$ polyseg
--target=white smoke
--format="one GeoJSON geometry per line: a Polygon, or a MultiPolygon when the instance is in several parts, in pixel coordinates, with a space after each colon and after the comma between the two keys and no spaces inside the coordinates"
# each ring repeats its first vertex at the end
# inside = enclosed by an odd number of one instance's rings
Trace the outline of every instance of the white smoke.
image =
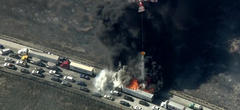
{"type": "Polygon", "coordinates": [[[128,84],[132,77],[130,75],[126,70],[126,66],[122,66],[124,67],[120,69],[116,72],[114,72],[110,70],[105,69],[101,71],[99,75],[95,78],[95,83],[94,85],[98,92],[104,92],[108,91],[117,87],[122,87],[124,85],[128,84]]]}
{"type": "Polygon", "coordinates": [[[130,62],[128,67],[126,66],[124,66],[117,71],[115,72],[107,69],[103,69],[98,75],[95,79],[95,83],[94,85],[97,91],[100,92],[106,92],[113,89],[117,87],[120,87],[128,85],[132,78],[136,78],[143,81],[145,78],[146,73],[144,67],[144,56],[140,55],[142,56],[138,57],[130,62]]]}

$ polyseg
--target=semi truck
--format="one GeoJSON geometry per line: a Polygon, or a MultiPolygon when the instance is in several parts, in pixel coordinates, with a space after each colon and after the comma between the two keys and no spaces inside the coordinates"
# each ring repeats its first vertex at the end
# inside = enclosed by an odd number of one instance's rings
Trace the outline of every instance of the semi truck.
{"type": "Polygon", "coordinates": [[[45,53],[43,51],[32,49],[25,48],[18,50],[18,54],[21,55],[27,55],[31,57],[35,57],[45,61],[56,63],[58,62],[59,56],[45,53]]]}
{"type": "Polygon", "coordinates": [[[168,110],[193,110],[193,109],[186,107],[178,103],[168,100],[165,101],[161,103],[161,107],[162,107],[168,110]]]}
{"type": "Polygon", "coordinates": [[[198,104],[193,103],[189,105],[189,109],[190,108],[194,110],[203,110],[203,107],[202,106],[198,104]]]}

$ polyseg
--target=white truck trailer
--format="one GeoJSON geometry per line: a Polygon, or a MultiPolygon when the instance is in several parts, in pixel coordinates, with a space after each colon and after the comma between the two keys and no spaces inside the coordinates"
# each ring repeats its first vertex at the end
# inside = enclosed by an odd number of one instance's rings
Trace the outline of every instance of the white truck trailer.
{"type": "Polygon", "coordinates": [[[58,62],[59,56],[55,55],[50,55],[41,51],[33,50],[31,48],[28,52],[28,54],[29,56],[38,58],[45,61],[52,62],[56,64],[58,62]]]}
{"type": "Polygon", "coordinates": [[[31,57],[35,57],[45,61],[55,63],[56,64],[58,62],[59,56],[51,54],[44,53],[43,51],[32,49],[27,48],[23,48],[23,49],[18,50],[18,54],[21,55],[27,54],[27,55],[31,57]]]}
{"type": "Polygon", "coordinates": [[[138,89],[137,90],[133,90],[125,87],[121,87],[121,91],[128,94],[133,96],[147,101],[152,102],[154,97],[154,94],[149,93],[138,89]]]}
{"type": "Polygon", "coordinates": [[[168,110],[192,110],[192,109],[184,106],[178,103],[172,101],[166,100],[166,101],[161,103],[161,107],[166,108],[168,110]]]}
{"type": "Polygon", "coordinates": [[[71,64],[70,62],[70,70],[72,70],[80,73],[87,74],[91,76],[94,76],[95,74],[95,68],[91,66],[80,64],[82,63],[78,63],[70,60],[71,64]]]}

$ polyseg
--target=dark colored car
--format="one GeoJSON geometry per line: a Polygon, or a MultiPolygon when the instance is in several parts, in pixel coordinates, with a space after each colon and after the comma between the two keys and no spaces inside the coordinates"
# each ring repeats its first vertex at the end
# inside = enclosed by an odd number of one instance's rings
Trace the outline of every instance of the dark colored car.
{"type": "Polygon", "coordinates": [[[99,93],[93,93],[92,95],[96,97],[101,98],[103,96],[99,93]]]}
{"type": "Polygon", "coordinates": [[[90,77],[89,76],[84,74],[80,74],[80,78],[83,78],[87,80],[90,80],[90,77]]]}
{"type": "Polygon", "coordinates": [[[29,74],[30,72],[30,71],[24,68],[23,67],[20,71],[23,73],[29,74]]]}
{"type": "Polygon", "coordinates": [[[63,82],[59,79],[61,78],[56,77],[52,77],[51,80],[54,81],[59,82],[63,82]]]}
{"type": "Polygon", "coordinates": [[[126,106],[126,107],[130,107],[131,106],[128,102],[122,101],[120,101],[120,104],[126,106]]]}
{"type": "Polygon", "coordinates": [[[140,99],[139,104],[146,106],[151,106],[146,102],[141,100],[140,99]]]}
{"type": "Polygon", "coordinates": [[[84,75],[86,76],[84,77],[86,80],[90,80],[90,77],[88,75],[84,75]]]}
{"type": "Polygon", "coordinates": [[[81,81],[78,81],[76,82],[77,84],[78,85],[86,87],[88,85],[86,83],[81,81]]]}
{"type": "Polygon", "coordinates": [[[35,68],[35,70],[41,72],[39,73],[44,73],[45,71],[41,68],[37,68],[39,67],[35,68]]]}
{"type": "Polygon", "coordinates": [[[68,87],[72,87],[72,86],[69,82],[65,81],[62,81],[61,84],[68,87]]]}
{"type": "Polygon", "coordinates": [[[90,90],[88,88],[82,87],[79,89],[85,92],[90,92],[90,90]]]}
{"type": "Polygon", "coordinates": [[[53,74],[53,76],[60,78],[64,77],[63,76],[63,75],[59,73],[57,74],[53,74]]]}
{"type": "Polygon", "coordinates": [[[84,78],[86,76],[84,74],[80,74],[80,78],[84,78]]]}
{"type": "Polygon", "coordinates": [[[1,43],[0,45],[0,49],[4,49],[4,47],[1,43]]]}
{"type": "Polygon", "coordinates": [[[32,75],[42,78],[44,77],[44,75],[40,73],[32,73],[32,75]]]}
{"type": "Polygon", "coordinates": [[[20,59],[20,56],[18,54],[14,53],[10,53],[9,56],[10,57],[17,59],[20,59]]]}
{"type": "Polygon", "coordinates": [[[41,62],[39,63],[38,63],[35,65],[42,67],[46,67],[46,65],[41,62]]]}
{"type": "Polygon", "coordinates": [[[132,97],[125,95],[123,98],[126,100],[133,102],[134,102],[134,99],[132,97]]]}

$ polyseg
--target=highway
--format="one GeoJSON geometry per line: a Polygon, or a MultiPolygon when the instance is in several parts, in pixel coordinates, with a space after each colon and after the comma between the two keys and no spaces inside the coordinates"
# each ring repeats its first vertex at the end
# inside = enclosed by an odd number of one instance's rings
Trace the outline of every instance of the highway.
{"type": "MultiPolygon", "coordinates": [[[[150,106],[144,106],[139,104],[140,99],[133,97],[132,97],[134,100],[134,102],[128,101],[124,99],[123,100],[124,93],[120,93],[123,95],[119,96],[111,96],[116,100],[112,101],[108,100],[102,97],[100,98],[98,98],[91,95],[96,92],[96,88],[94,86],[95,79],[92,77],[88,80],[81,78],[79,73],[75,72],[65,69],[59,67],[61,70],[60,74],[64,75],[65,76],[71,76],[77,81],[82,81],[86,83],[87,84],[87,88],[91,91],[88,93],[80,90],[80,86],[75,83],[71,83],[72,87],[65,87],[59,83],[51,80],[52,75],[49,74],[49,69],[48,69],[44,67],[43,66],[45,78],[41,78],[34,76],[30,74],[21,73],[20,70],[23,67],[16,65],[18,73],[17,74],[22,76],[25,77],[34,77],[42,81],[51,82],[46,84],[54,84],[54,86],[58,86],[59,88],[66,89],[70,91],[76,91],[77,93],[85,95],[87,97],[100,101],[109,105],[114,106],[121,109],[132,109],[132,107],[137,106],[141,107],[144,110],[152,110],[152,106],[160,106],[160,102],[156,105],[148,102],[150,106]],[[130,107],[126,107],[120,104],[120,101],[124,101],[129,103],[132,106],[130,107]]],[[[175,92],[171,92],[172,96],[169,100],[176,102],[185,106],[188,106],[194,102],[195,103],[203,105],[204,110],[225,110],[221,108],[211,104],[205,104],[198,101],[200,100],[194,100],[194,98],[192,97],[190,98],[184,97],[184,94],[182,94],[175,92]]],[[[0,39],[0,43],[6,48],[10,48],[12,50],[16,53],[19,49],[25,48],[29,48],[34,49],[34,48],[29,47],[16,43],[2,39],[0,39]]],[[[27,64],[31,66],[28,68],[27,68],[30,72],[36,67],[40,67],[29,63],[27,64]]],[[[9,56],[0,56],[0,65],[3,65],[4,63],[4,58],[9,56]]],[[[2,70],[7,71],[9,70],[1,67],[2,70]]],[[[163,108],[160,107],[160,110],[165,110],[167,109],[163,108]]],[[[18,59],[14,59],[15,61],[18,59]]],[[[12,70],[9,71],[12,72],[12,70]]],[[[61,80],[63,80],[62,77],[61,80]]],[[[101,94],[104,95],[106,94],[101,94]]]]}
{"type": "MultiPolygon", "coordinates": [[[[122,93],[121,94],[123,95],[119,96],[115,96],[111,95],[115,100],[113,101],[111,101],[102,97],[101,100],[101,101],[106,102],[112,105],[114,105],[121,108],[122,109],[132,109],[132,107],[137,106],[141,107],[144,110],[151,110],[152,106],[158,106],[161,104],[157,105],[154,104],[150,103],[148,104],[151,106],[144,106],[139,104],[140,99],[133,97],[134,101],[135,102],[131,102],[123,99],[124,95],[127,95],[122,93]],[[132,106],[130,107],[126,107],[120,104],[120,101],[124,101],[129,103],[132,106]]],[[[79,91],[79,93],[92,97],[93,97],[92,94],[96,92],[96,88],[94,86],[94,78],[91,77],[90,80],[85,80],[87,79],[80,78],[80,74],[76,72],[71,71],[66,69],[60,68],[61,70],[60,74],[61,74],[64,76],[71,76],[77,81],[82,81],[86,83],[87,84],[87,88],[91,91],[88,93],[80,90],[80,86],[75,83],[71,83],[72,87],[69,88],[74,88],[79,91]]],[[[18,68],[17,70],[19,75],[23,75],[24,76],[29,75],[33,77],[53,83],[61,85],[61,84],[51,80],[52,75],[49,74],[49,69],[48,69],[44,67],[42,69],[46,72],[42,73],[46,76],[44,78],[40,78],[36,76],[34,76],[30,74],[21,73],[20,70],[23,67],[16,65],[14,65],[18,68]]],[[[5,48],[9,48],[15,52],[15,53],[20,49],[24,48],[28,48],[35,49],[30,47],[29,47],[19,44],[11,42],[6,40],[0,39],[1,44],[4,45],[5,48]]],[[[29,63],[27,64],[31,67],[27,68],[30,72],[35,68],[38,67],[39,69],[39,66],[29,63]]],[[[7,56],[0,56],[0,65],[3,65],[4,63],[4,58],[6,57],[11,58],[7,56]]],[[[12,58],[10,59],[14,59],[15,63],[17,60],[17,59],[12,58]]],[[[165,110],[163,107],[161,110],[165,110]]],[[[63,80],[62,77],[61,80],[63,80]]],[[[106,94],[101,94],[104,95],[106,94]]],[[[7,70],[6,68],[5,70],[7,70]]],[[[109,93],[108,95],[110,95],[109,93]]],[[[46,63],[45,64],[46,66],[46,63]]]]}
{"type": "Polygon", "coordinates": [[[199,104],[203,106],[203,110],[224,110],[224,108],[222,108],[213,104],[209,103],[205,101],[189,95],[182,92],[172,90],[171,92],[170,90],[170,94],[172,94],[172,98],[171,96],[169,100],[171,100],[180,104],[185,105],[183,106],[188,106],[193,103],[195,103],[199,104]]]}

